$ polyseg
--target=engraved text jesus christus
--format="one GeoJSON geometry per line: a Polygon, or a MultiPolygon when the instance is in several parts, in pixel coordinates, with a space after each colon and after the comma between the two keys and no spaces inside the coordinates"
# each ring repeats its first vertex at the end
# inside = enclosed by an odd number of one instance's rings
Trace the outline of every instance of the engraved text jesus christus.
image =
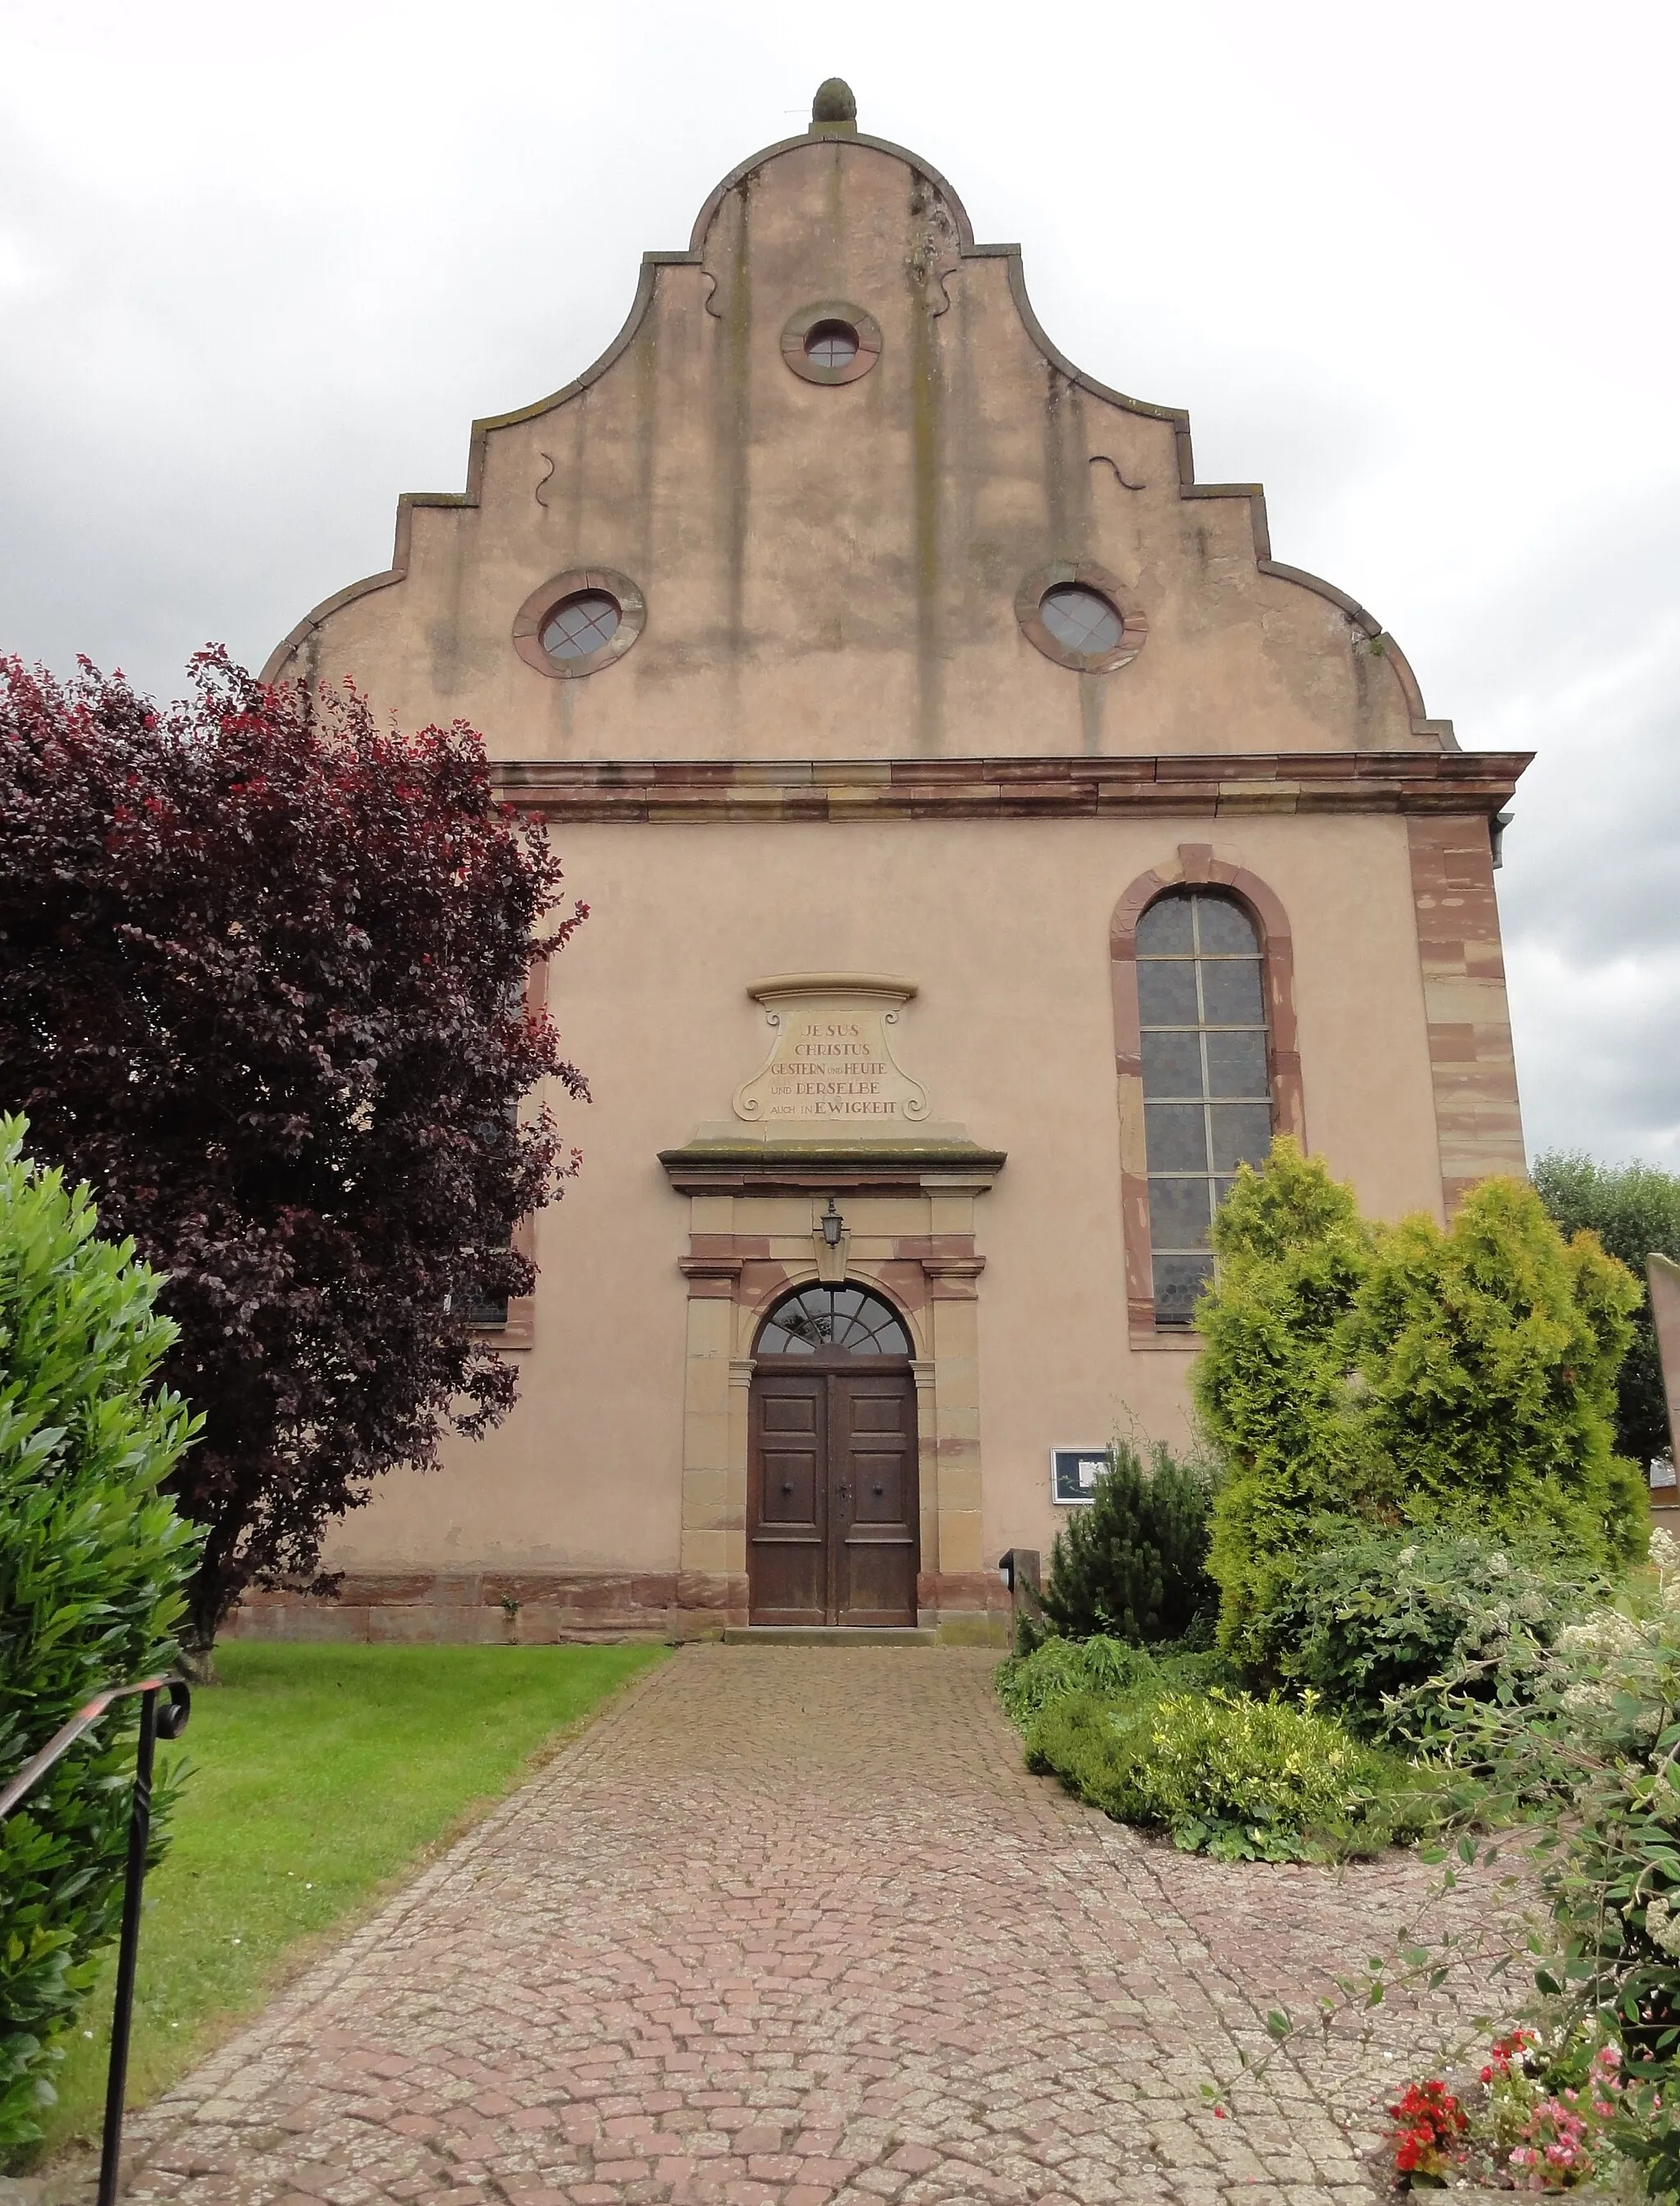
{"type": "Polygon", "coordinates": [[[825,1116],[897,1115],[893,1100],[878,1100],[889,1067],[864,1038],[861,1026],[849,1022],[813,1022],[808,1023],[789,1051],[790,1062],[772,1069],[770,1082],[771,1116],[777,1101],[797,1099],[806,1106],[798,1115],[825,1116]]]}

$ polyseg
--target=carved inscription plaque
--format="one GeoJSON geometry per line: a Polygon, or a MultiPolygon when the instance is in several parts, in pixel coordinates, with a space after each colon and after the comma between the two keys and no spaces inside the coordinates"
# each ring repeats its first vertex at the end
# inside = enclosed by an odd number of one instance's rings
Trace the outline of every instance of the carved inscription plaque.
{"type": "Polygon", "coordinates": [[[754,1124],[796,1124],[830,1135],[885,1136],[927,1119],[929,1107],[926,1090],[903,1071],[893,1055],[891,1040],[902,1006],[916,993],[914,983],[873,975],[801,975],[755,982],[748,993],[761,1002],[775,1036],[766,1064],[734,1096],[736,1116],[754,1124]]]}

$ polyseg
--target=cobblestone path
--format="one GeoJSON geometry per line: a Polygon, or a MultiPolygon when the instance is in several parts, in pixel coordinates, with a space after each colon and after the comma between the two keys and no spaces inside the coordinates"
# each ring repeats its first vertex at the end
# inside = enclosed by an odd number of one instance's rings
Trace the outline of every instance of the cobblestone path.
{"type": "Polygon", "coordinates": [[[1143,1842],[1028,1775],[991,1687],[992,1657],[963,1649],[692,1647],[636,1684],[527,1788],[134,2126],[130,2199],[206,2206],[357,2206],[384,2200],[495,2206],[855,2206],[1093,2202],[1368,2202],[1360,2158],[1373,2139],[1373,2096],[1435,2044],[1447,2017],[1383,2011],[1385,2037],[1274,2064],[1211,2108],[1200,2087],[1240,2076],[1239,2047],[1265,2047],[1264,2014],[1380,1949],[1428,1885],[1428,1871],[1399,1859],[1344,1872],[1220,1866],[1143,1842]]]}

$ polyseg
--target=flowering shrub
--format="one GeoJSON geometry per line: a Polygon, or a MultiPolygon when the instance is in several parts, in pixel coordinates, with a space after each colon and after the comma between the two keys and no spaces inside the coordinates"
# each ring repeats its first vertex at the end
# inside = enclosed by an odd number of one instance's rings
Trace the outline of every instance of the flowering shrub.
{"type": "Polygon", "coordinates": [[[1352,1535],[1306,1559],[1282,1583],[1250,1637],[1254,1658],[1262,1671],[1289,1686],[1314,1688],[1361,1734],[1382,1738],[1411,1734],[1439,1701],[1445,1678],[1485,1698],[1529,1698],[1556,1637],[1590,1600],[1607,1595],[1607,1583],[1587,1573],[1526,1558],[1486,1534],[1371,1532],[1352,1535]]]}
{"type": "Polygon", "coordinates": [[[1531,2111],[1522,2131],[1524,2141],[1510,2148],[1509,2164],[1522,2188],[1551,2190],[1571,2187],[1595,2171],[1587,2143],[1584,2118],[1556,2098],[1540,2100],[1531,2111]]]}
{"type": "Polygon", "coordinates": [[[1480,2080],[1486,2086],[1509,2078],[1515,2072],[1521,2074],[1528,2049],[1538,2044],[1538,2033],[1529,2029],[1517,2028],[1507,2035],[1493,2041],[1489,2062],[1480,2070],[1480,2080]]]}
{"type": "MultiPolygon", "coordinates": [[[[1528,1702],[1474,1697],[1479,1678],[1471,1664],[1433,1721],[1431,1751],[1450,1782],[1451,1809],[1466,1824],[1522,1823],[1552,1917],[1554,1940],[1535,1973],[1562,2042],[1587,2037],[1617,2056],[1600,2059],[1572,2096],[1569,2088],[1534,2101],[1528,2133],[1511,2139],[1529,2187],[1559,2188],[1591,2145],[1595,2124],[1641,2167],[1654,2195],[1680,2194],[1680,2102],[1664,2093],[1680,2066],[1680,1547],[1660,1529],[1649,1543],[1658,1573],[1657,1601],[1642,1617],[1603,1606],[1559,1631],[1551,1649],[1536,1649],[1535,1684],[1528,1702]]],[[[1459,1853],[1474,1860],[1479,1842],[1466,1835],[1459,1853]]]]}
{"type": "Polygon", "coordinates": [[[1439,2079],[1413,2084],[1390,2109],[1395,2174],[1413,2186],[1439,2186],[1454,2179],[1507,2184],[1522,2191],[1557,2191],[1604,2179],[1614,2164],[1613,2133],[1624,2116],[1619,2055],[1614,2044],[1601,2044],[1591,2054],[1578,2087],[1560,2080],[1574,2055],[1573,2046],[1548,2057],[1534,2030],[1517,2029],[1494,2042],[1488,2062],[1480,2069],[1481,2099],[1466,2105],[1439,2079]]]}
{"type": "Polygon", "coordinates": [[[1388,2110],[1394,2126],[1395,2171],[1415,2184],[1441,2185],[1465,2160],[1463,2141],[1470,2126],[1464,2107],[1439,2078],[1413,2084],[1388,2110]]]}

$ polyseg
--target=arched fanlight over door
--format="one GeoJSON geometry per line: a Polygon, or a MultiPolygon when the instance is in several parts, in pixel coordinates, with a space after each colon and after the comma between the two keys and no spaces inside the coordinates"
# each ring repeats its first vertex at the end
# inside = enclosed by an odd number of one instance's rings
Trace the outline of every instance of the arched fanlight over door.
{"type": "Polygon", "coordinates": [[[760,1334],[754,1352],[760,1356],[842,1353],[856,1356],[909,1356],[912,1350],[903,1323],[886,1302],[867,1289],[850,1284],[837,1287],[812,1285],[783,1299],[771,1312],[760,1334]]]}

